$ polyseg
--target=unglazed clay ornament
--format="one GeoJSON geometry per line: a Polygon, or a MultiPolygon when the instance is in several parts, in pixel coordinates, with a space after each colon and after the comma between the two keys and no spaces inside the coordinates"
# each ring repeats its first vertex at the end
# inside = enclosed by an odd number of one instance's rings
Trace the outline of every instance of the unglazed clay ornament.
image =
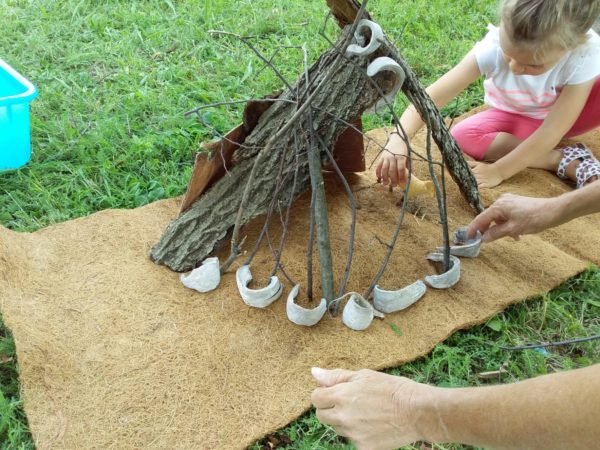
{"type": "Polygon", "coordinates": [[[283,291],[283,287],[277,276],[272,276],[269,285],[260,289],[251,289],[247,287],[252,279],[252,275],[248,265],[242,265],[236,272],[236,281],[238,289],[243,300],[248,306],[259,308],[264,308],[268,306],[280,297],[283,291]]]}
{"type": "Polygon", "coordinates": [[[286,309],[288,319],[295,324],[303,326],[312,326],[318,323],[322,318],[327,310],[327,304],[325,299],[321,299],[320,303],[316,308],[312,309],[303,308],[295,303],[294,301],[298,294],[300,286],[296,284],[292,289],[287,298],[286,309]]]}
{"type": "Polygon", "coordinates": [[[202,263],[202,265],[195,269],[187,275],[181,274],[180,279],[183,285],[188,288],[204,293],[214,290],[220,284],[220,270],[219,259],[216,257],[206,258],[202,263]]]}
{"type": "Polygon", "coordinates": [[[419,300],[426,292],[427,288],[423,281],[419,280],[414,283],[399,290],[393,291],[383,290],[376,285],[373,292],[374,306],[376,309],[385,313],[393,313],[404,309],[410,306],[419,300]]]}

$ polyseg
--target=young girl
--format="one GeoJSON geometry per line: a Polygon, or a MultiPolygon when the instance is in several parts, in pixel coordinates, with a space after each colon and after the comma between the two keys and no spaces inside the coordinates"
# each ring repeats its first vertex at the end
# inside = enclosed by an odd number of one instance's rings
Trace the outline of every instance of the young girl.
{"type": "MultiPolygon", "coordinates": [[[[467,54],[461,62],[426,90],[440,109],[480,76],[484,75],[485,102],[490,108],[457,124],[451,131],[462,151],[477,160],[469,163],[480,187],[494,187],[527,167],[540,168],[557,172],[558,176],[576,181],[578,188],[600,178],[600,164],[583,144],[555,149],[562,138],[576,136],[600,126],[600,37],[591,28],[600,11],[600,0],[503,0],[501,4],[501,19],[499,27],[489,26],[487,35],[467,54]],[[489,164],[476,161],[494,162],[489,164]]],[[[397,134],[393,134],[386,148],[377,161],[376,172],[385,184],[396,185],[406,177],[406,146],[397,134]]],[[[424,124],[412,104],[402,116],[401,123],[410,138],[424,124]]]]}

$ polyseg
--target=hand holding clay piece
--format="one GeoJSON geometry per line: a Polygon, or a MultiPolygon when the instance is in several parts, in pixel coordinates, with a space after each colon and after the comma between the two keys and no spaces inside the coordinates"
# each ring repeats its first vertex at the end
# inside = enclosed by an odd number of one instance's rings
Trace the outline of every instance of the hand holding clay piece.
{"type": "MultiPolygon", "coordinates": [[[[450,247],[450,254],[455,256],[466,257],[477,257],[480,252],[482,237],[481,233],[477,230],[476,236],[472,239],[467,239],[467,227],[462,227],[454,232],[454,245],[450,247]]],[[[443,247],[438,247],[437,252],[443,252],[443,247]]]]}

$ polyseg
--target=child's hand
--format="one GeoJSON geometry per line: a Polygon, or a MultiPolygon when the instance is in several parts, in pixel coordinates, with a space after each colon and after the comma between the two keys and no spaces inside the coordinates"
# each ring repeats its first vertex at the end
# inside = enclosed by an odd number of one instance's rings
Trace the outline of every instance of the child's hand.
{"type": "Polygon", "coordinates": [[[491,164],[474,161],[468,161],[470,167],[476,179],[479,188],[492,188],[500,184],[504,180],[499,170],[495,164],[491,164]]]}
{"type": "Polygon", "coordinates": [[[407,148],[397,134],[392,134],[388,143],[377,159],[375,172],[377,177],[382,180],[383,185],[397,186],[406,182],[407,170],[407,148]]]}

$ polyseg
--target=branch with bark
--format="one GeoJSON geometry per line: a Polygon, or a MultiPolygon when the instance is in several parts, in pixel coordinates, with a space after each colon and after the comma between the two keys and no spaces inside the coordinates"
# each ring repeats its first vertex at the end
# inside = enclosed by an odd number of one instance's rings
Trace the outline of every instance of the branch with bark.
{"type": "MultiPolygon", "coordinates": [[[[269,219],[274,201],[287,205],[311,187],[311,165],[313,181],[317,179],[317,162],[335,164],[335,159],[328,155],[342,133],[349,131],[348,123],[356,123],[366,109],[380,99],[386,88],[386,79],[366,76],[366,68],[373,59],[382,56],[389,56],[399,63],[406,75],[402,90],[428,125],[428,131],[440,149],[446,166],[467,201],[478,213],[482,208],[475,180],[463,156],[435,106],[411,69],[388,39],[384,39],[376,52],[367,56],[346,56],[345,51],[352,38],[359,14],[365,13],[366,1],[359,12],[357,2],[349,0],[327,0],[339,24],[350,23],[330,50],[322,55],[295,83],[278,95],[263,101],[249,102],[244,115],[244,123],[226,135],[221,142],[211,144],[210,153],[198,156],[200,173],[193,176],[188,198],[192,199],[178,218],[170,224],[158,243],[151,250],[150,257],[157,263],[167,265],[178,272],[192,269],[232,235],[230,257],[221,268],[226,269],[241,252],[240,228],[255,217],[267,213],[269,219]],[[294,185],[282,183],[283,179],[295,179],[294,185]],[[317,157],[309,165],[309,154],[317,157]],[[307,143],[298,149],[298,141],[307,143]]],[[[317,180],[312,183],[313,188],[321,183],[317,180]]],[[[269,66],[269,60],[262,58],[269,66]]],[[[441,199],[443,210],[445,201],[441,199]]]]}

